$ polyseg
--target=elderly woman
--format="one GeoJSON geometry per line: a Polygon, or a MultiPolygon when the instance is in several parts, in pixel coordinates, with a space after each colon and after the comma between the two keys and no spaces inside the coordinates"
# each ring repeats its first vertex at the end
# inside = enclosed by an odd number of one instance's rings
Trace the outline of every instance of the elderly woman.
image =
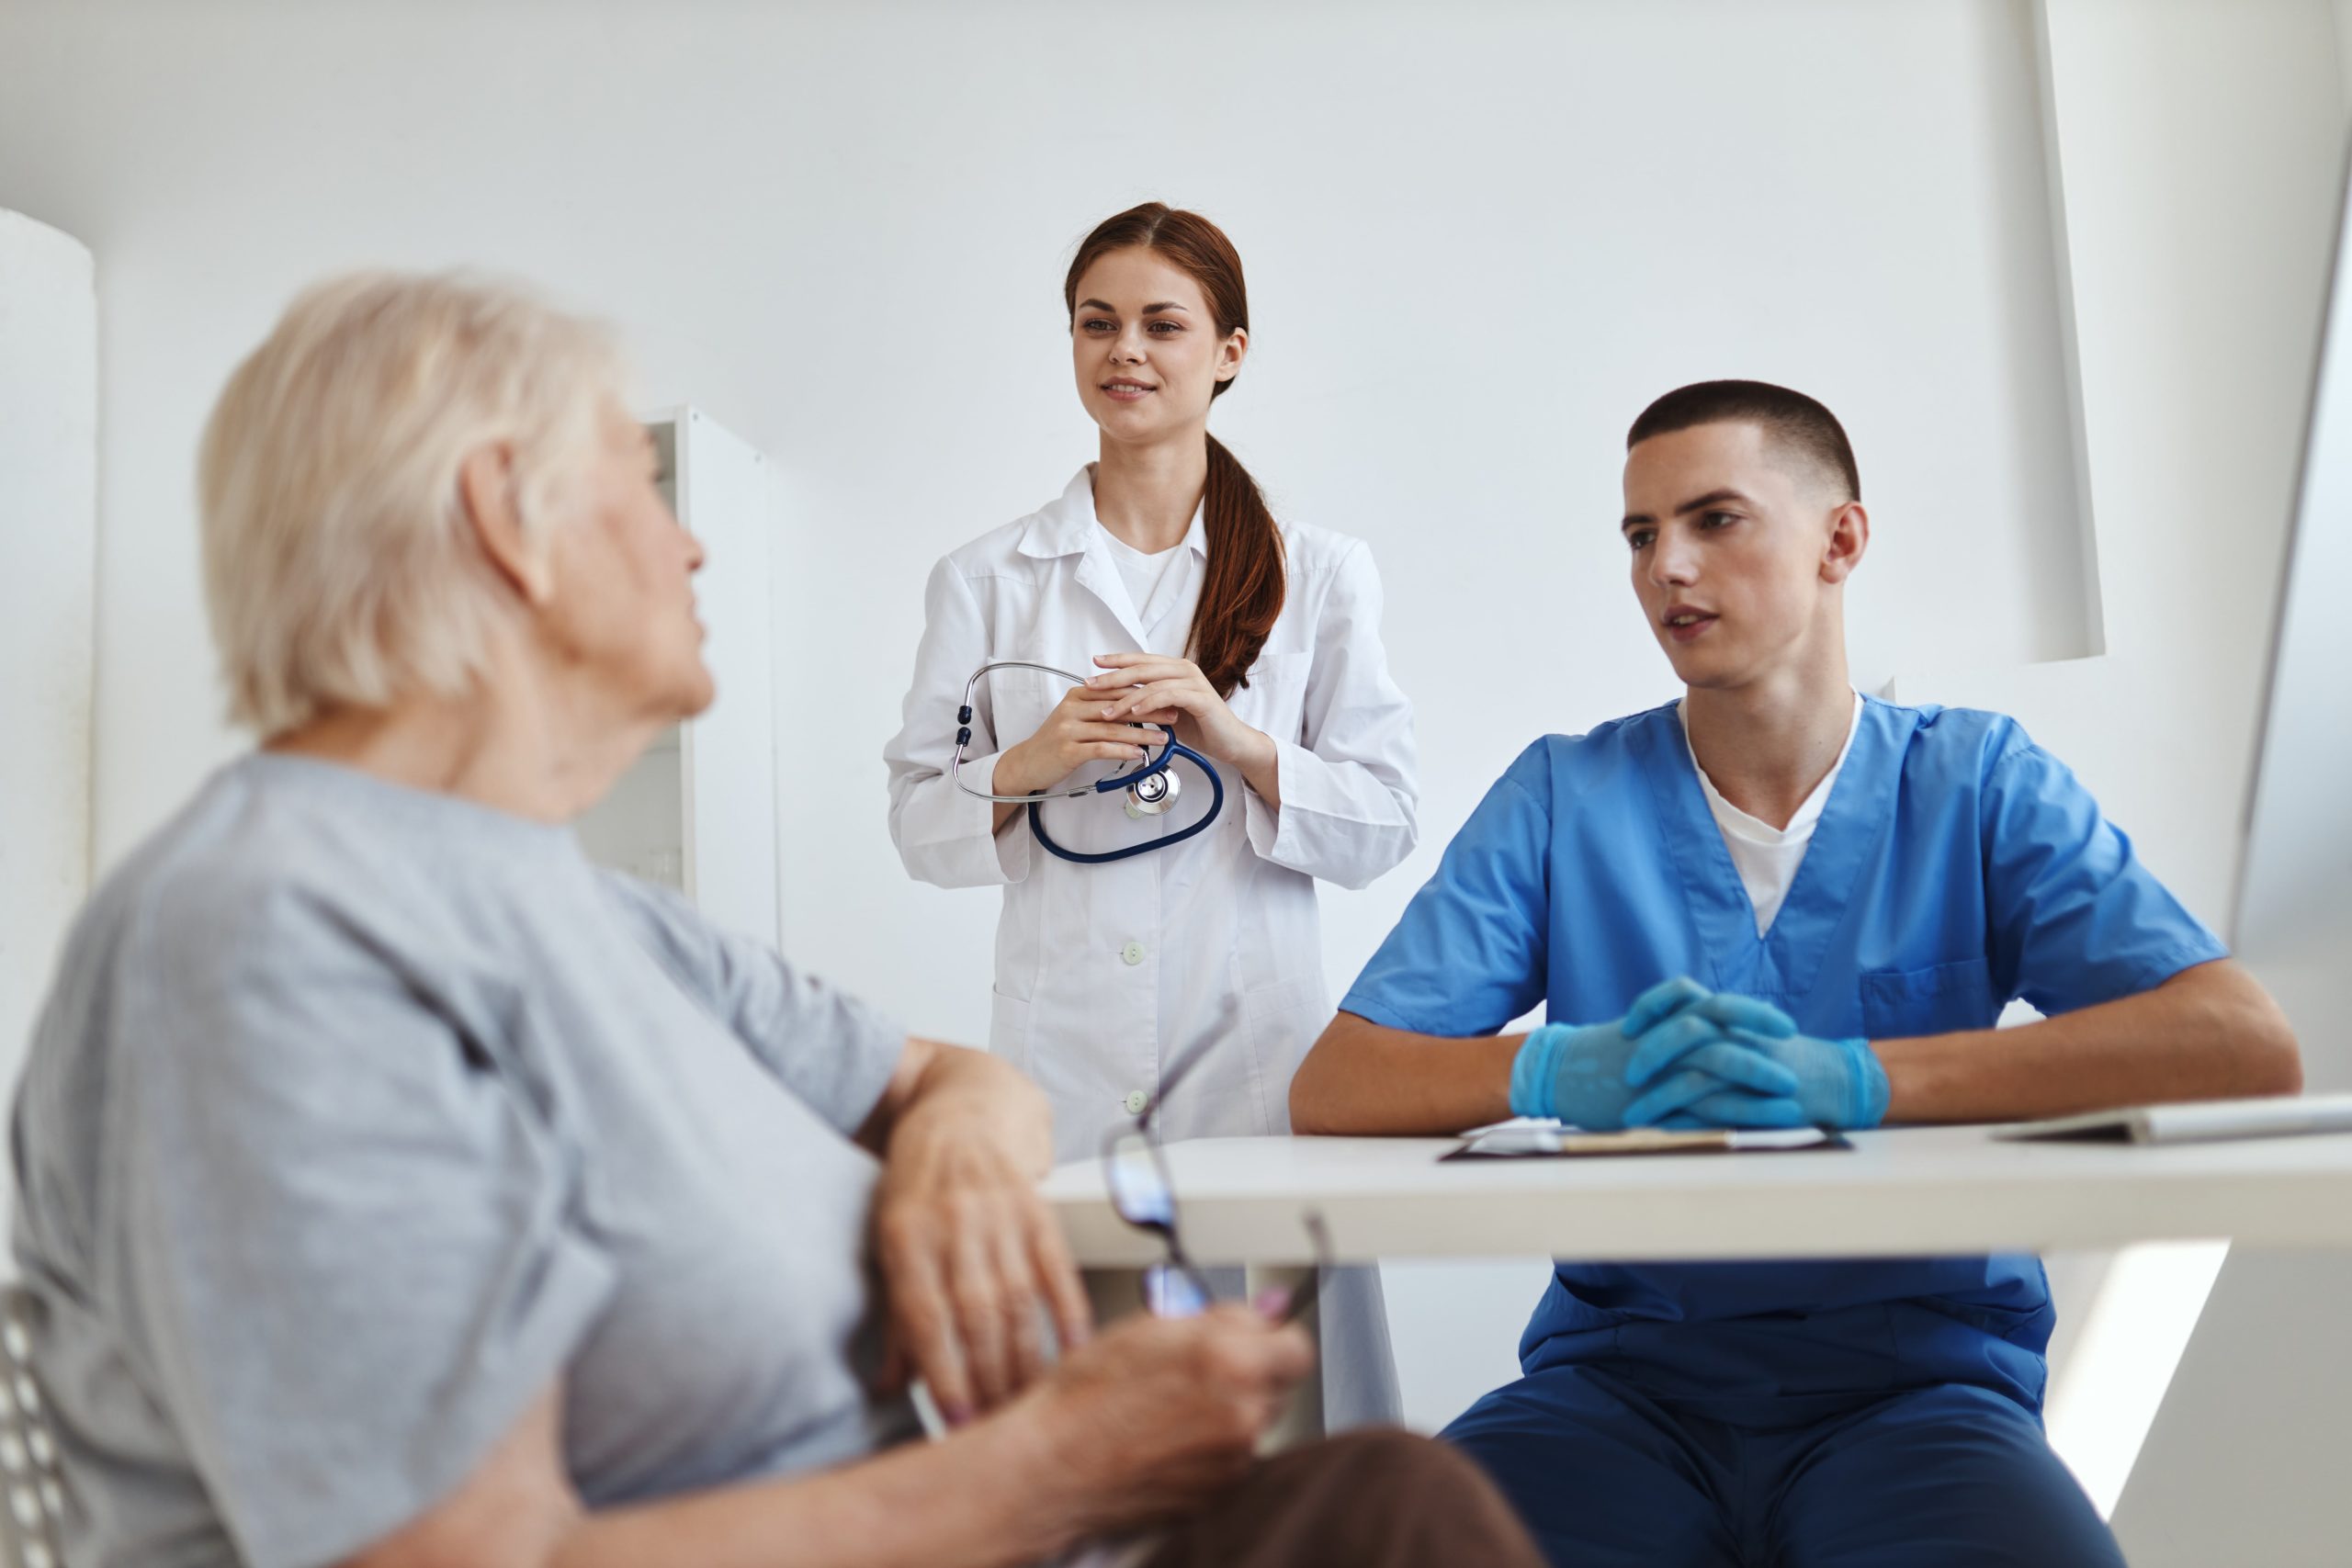
{"type": "Polygon", "coordinates": [[[668,513],[603,333],[510,291],[447,278],[368,276],[308,293],[232,378],[205,435],[200,489],[209,603],[235,716],[261,737],[111,876],[73,932],[17,1107],[17,1256],[38,1303],[36,1359],[74,1486],[70,1557],[78,1568],[120,1565],[1001,1564],[1076,1551],[1151,1563],[1536,1562],[1514,1521],[1462,1461],[1399,1434],[1341,1440],[1256,1464],[1251,1447],[1312,1354],[1299,1332],[1240,1305],[1180,1322],[1134,1318],[1091,1338],[1072,1267],[1033,1190],[1050,1144],[1041,1096],[988,1055],[918,1040],[663,894],[589,866],[567,829],[663,727],[711,702],[691,585],[701,550],[668,513]],[[911,1442],[908,1402],[875,1377],[885,1339],[955,1405],[944,1441],[911,1442]],[[1069,1350],[1050,1367],[1032,1331],[1043,1308],[1069,1350]]]}

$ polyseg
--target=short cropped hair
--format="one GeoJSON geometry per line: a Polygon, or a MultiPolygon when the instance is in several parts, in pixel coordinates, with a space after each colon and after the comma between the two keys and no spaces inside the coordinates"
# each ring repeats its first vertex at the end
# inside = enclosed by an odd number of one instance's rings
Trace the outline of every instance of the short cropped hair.
{"type": "Polygon", "coordinates": [[[1837,418],[1818,400],[1789,389],[1757,381],[1725,379],[1687,385],[1658,398],[1635,420],[1627,435],[1627,450],[1651,437],[1713,423],[1749,423],[1760,426],[1768,439],[1792,450],[1844,486],[1846,501],[1860,501],[1858,467],[1848,436],[1837,418]]]}
{"type": "Polygon", "coordinates": [[[232,719],[267,739],[339,706],[380,708],[413,692],[461,695],[482,672],[491,631],[517,607],[481,550],[461,502],[459,469],[471,452],[502,442],[512,449],[517,512],[526,534],[540,541],[574,504],[571,487],[595,446],[605,406],[623,392],[621,355],[605,327],[551,308],[519,288],[463,276],[373,273],[334,277],[304,292],[226,383],[204,431],[198,468],[206,600],[232,719]]]}

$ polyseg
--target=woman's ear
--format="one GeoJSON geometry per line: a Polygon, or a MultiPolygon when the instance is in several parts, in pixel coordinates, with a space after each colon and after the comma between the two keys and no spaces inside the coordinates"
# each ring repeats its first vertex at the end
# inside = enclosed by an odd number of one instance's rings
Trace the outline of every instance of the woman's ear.
{"type": "Polygon", "coordinates": [[[1866,511],[1858,501],[1842,503],[1831,516],[1829,531],[1822,558],[1821,578],[1830,584],[1842,583],[1859,565],[1866,551],[1870,536],[1870,521],[1866,511]]]}
{"type": "Polygon", "coordinates": [[[1214,378],[1220,382],[1231,381],[1238,372],[1246,357],[1249,345],[1249,335],[1246,329],[1236,329],[1221,344],[1214,378]]]}
{"type": "Polygon", "coordinates": [[[552,593],[552,573],[543,553],[534,549],[524,527],[516,501],[512,446],[502,442],[475,449],[462,462],[458,481],[463,508],[484,555],[526,603],[535,605],[546,603],[552,593]]]}

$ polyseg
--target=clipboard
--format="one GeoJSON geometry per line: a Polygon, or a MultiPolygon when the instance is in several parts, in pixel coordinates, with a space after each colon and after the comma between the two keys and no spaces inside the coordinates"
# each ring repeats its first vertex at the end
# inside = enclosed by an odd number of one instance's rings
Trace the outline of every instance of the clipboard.
{"type": "Polygon", "coordinates": [[[1989,1136],[2003,1141],[2070,1141],[2169,1145],[2282,1136],[2314,1135],[2352,1132],[2352,1093],[2182,1102],[2122,1108],[1994,1128],[1989,1136]]]}
{"type": "Polygon", "coordinates": [[[1823,1128],[1676,1130],[1640,1128],[1611,1132],[1595,1132],[1515,1121],[1466,1134],[1457,1147],[1439,1156],[1439,1161],[1593,1157],[1668,1155],[1850,1151],[1854,1145],[1841,1134],[1823,1128]]]}

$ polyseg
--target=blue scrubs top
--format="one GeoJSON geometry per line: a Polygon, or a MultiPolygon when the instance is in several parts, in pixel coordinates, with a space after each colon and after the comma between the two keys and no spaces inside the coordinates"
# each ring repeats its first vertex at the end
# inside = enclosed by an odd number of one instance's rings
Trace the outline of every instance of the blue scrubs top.
{"type": "MultiPolygon", "coordinates": [[[[2002,715],[1866,700],[1853,742],[1782,907],[1765,938],[1705,800],[1673,705],[1608,724],[1582,737],[1546,736],[1524,750],[1486,796],[1340,1006],[1387,1027],[1454,1037],[1491,1034],[1544,998],[1550,1021],[1578,1024],[1618,1018],[1644,988],[1675,975],[1775,1003],[1815,1036],[1884,1039],[1988,1028],[2015,997],[2051,1015],[2141,992],[2226,950],[2144,867],[2072,773],[2002,715]]],[[[2038,1410],[2052,1309],[2038,1259],[2016,1256],[1637,1266],[1562,1261],[1521,1341],[1525,1369],[1596,1362],[1657,1396],[1703,1403],[1725,1419],[1803,1418],[1804,1396],[1840,1396],[1955,1381],[1987,1386],[2038,1410]]]]}

